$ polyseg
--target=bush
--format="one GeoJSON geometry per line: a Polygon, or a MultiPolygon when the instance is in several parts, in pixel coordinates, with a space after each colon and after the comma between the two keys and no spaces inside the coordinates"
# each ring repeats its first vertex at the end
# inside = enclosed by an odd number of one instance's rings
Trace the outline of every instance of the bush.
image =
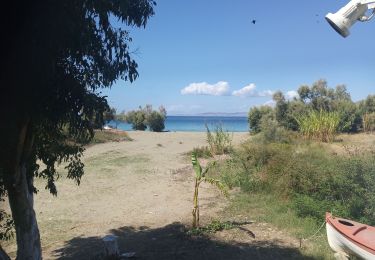
{"type": "Polygon", "coordinates": [[[260,107],[254,107],[250,109],[248,116],[249,128],[251,133],[259,133],[261,130],[261,122],[262,118],[267,117],[274,118],[274,113],[272,108],[268,106],[262,106],[260,107]]]}
{"type": "Polygon", "coordinates": [[[283,127],[279,126],[278,122],[275,120],[268,117],[263,117],[261,121],[260,127],[261,131],[259,138],[265,143],[277,142],[282,143],[287,143],[291,142],[291,140],[289,132],[283,127]]]}
{"type": "MultiPolygon", "coordinates": [[[[193,151],[192,152],[199,158],[207,158],[212,157],[212,155],[210,149],[209,150],[208,146],[200,146],[202,147],[197,147],[193,148],[193,151]]],[[[188,152],[189,156],[191,155],[191,152],[188,152]]]]}
{"type": "Polygon", "coordinates": [[[152,111],[147,117],[147,125],[149,126],[150,130],[155,132],[159,132],[163,131],[165,127],[164,123],[165,119],[165,116],[161,114],[162,113],[156,111],[152,111]]]}
{"type": "Polygon", "coordinates": [[[231,144],[232,138],[228,132],[223,130],[222,125],[220,124],[216,124],[215,127],[214,133],[211,132],[207,124],[205,126],[207,130],[207,140],[211,154],[212,156],[217,155],[225,154],[230,152],[232,148],[231,144]]]}
{"type": "Polygon", "coordinates": [[[132,124],[132,129],[135,130],[139,130],[143,131],[146,130],[147,126],[146,125],[146,115],[144,111],[141,108],[137,111],[131,111],[127,113],[125,118],[126,122],[132,124]]]}
{"type": "Polygon", "coordinates": [[[139,130],[143,131],[146,130],[147,126],[149,127],[150,131],[159,132],[163,131],[165,127],[164,123],[166,118],[166,111],[164,107],[162,105],[159,109],[159,111],[152,110],[152,106],[150,105],[146,105],[145,108],[139,107],[139,109],[135,111],[131,111],[126,114],[125,117],[126,122],[132,124],[132,128],[135,130],[139,130]]]}
{"type": "Polygon", "coordinates": [[[324,150],[323,146],[313,143],[300,142],[293,143],[264,143],[249,141],[232,153],[232,159],[226,164],[222,163],[218,169],[224,182],[232,186],[238,186],[245,192],[253,192],[273,194],[277,197],[290,201],[293,209],[300,217],[314,218],[318,223],[323,220],[325,211],[330,211],[337,215],[372,225],[375,225],[375,158],[370,154],[357,153],[344,156],[333,155],[324,150]]]}

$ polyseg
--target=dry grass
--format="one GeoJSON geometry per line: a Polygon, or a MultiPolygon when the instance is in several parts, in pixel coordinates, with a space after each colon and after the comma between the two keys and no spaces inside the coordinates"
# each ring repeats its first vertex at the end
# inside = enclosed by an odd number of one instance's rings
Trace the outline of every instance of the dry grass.
{"type": "Polygon", "coordinates": [[[91,143],[94,144],[110,142],[130,141],[132,140],[129,136],[128,132],[114,129],[110,130],[95,130],[95,134],[93,139],[91,143]]]}
{"type": "Polygon", "coordinates": [[[362,133],[358,134],[341,134],[336,137],[334,142],[327,144],[321,144],[334,154],[343,155],[347,155],[353,152],[355,153],[362,152],[369,152],[373,153],[375,150],[375,134],[367,133],[362,133]]]}

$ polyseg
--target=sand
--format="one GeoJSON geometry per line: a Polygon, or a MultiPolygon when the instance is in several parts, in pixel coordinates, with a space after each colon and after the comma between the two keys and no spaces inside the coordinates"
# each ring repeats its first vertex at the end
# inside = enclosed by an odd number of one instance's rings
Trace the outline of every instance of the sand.
{"type": "MultiPolygon", "coordinates": [[[[57,182],[58,196],[54,197],[45,190],[45,181],[36,179],[36,185],[40,192],[35,197],[35,209],[40,229],[44,259],[56,258],[64,254],[64,249],[70,241],[78,238],[93,237],[101,237],[125,226],[134,228],[145,227],[154,229],[178,222],[188,226],[191,222],[191,217],[193,189],[193,173],[191,165],[189,152],[195,147],[206,145],[206,134],[194,132],[166,132],[160,133],[135,131],[128,134],[134,141],[113,142],[95,145],[87,149],[84,156],[85,172],[80,186],[76,186],[72,181],[65,178],[63,167],[59,167],[62,176],[57,182]]],[[[215,189],[207,185],[201,185],[201,210],[202,222],[211,218],[225,205],[226,201],[215,189]]],[[[233,133],[233,144],[237,144],[244,140],[248,137],[248,133],[233,133]]],[[[14,244],[6,245],[6,250],[13,255],[16,248],[14,244]]]]}
{"type": "MultiPolygon", "coordinates": [[[[103,237],[108,234],[117,235],[120,252],[136,252],[137,259],[161,259],[166,260],[183,259],[305,259],[298,248],[298,240],[266,223],[259,223],[252,221],[243,223],[240,228],[222,231],[211,235],[193,236],[187,234],[192,220],[192,199],[194,188],[194,174],[191,164],[190,153],[194,147],[206,146],[206,134],[194,132],[158,132],[128,132],[133,141],[112,142],[88,147],[84,155],[85,174],[79,187],[65,177],[64,168],[60,167],[61,178],[57,181],[58,197],[53,197],[45,188],[45,180],[35,180],[39,192],[35,197],[35,209],[39,225],[44,259],[99,259],[103,251],[103,237]]],[[[201,225],[222,217],[222,210],[230,203],[213,187],[202,183],[200,190],[200,205],[201,225]]],[[[249,133],[233,133],[233,144],[237,145],[249,138],[249,133]]],[[[2,245],[14,259],[16,250],[15,240],[2,245]]]]}

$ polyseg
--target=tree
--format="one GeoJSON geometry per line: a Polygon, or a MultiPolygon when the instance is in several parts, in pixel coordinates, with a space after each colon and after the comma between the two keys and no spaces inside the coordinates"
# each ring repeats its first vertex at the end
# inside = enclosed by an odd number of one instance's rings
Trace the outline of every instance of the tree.
{"type": "Polygon", "coordinates": [[[151,105],[150,107],[150,111],[146,116],[146,120],[147,124],[151,131],[158,132],[160,132],[164,130],[165,126],[166,113],[166,109],[162,106],[159,107],[159,111],[153,111],[151,105]]]}
{"type": "Polygon", "coordinates": [[[288,124],[287,117],[288,105],[282,92],[280,91],[278,91],[273,94],[273,99],[276,103],[275,110],[275,118],[278,123],[282,126],[286,128],[287,128],[288,124]]]}
{"type": "Polygon", "coordinates": [[[262,106],[258,107],[255,107],[251,108],[248,115],[248,120],[251,134],[252,133],[259,133],[261,130],[261,126],[260,128],[262,118],[265,116],[273,118],[274,117],[274,113],[272,108],[268,106],[262,106]]]}
{"type": "Polygon", "coordinates": [[[109,87],[118,79],[133,81],[137,78],[137,63],[132,59],[129,47],[131,40],[129,32],[120,26],[144,27],[152,14],[155,2],[148,0],[51,1],[41,0],[28,2],[12,1],[2,10],[1,19],[2,33],[7,38],[3,42],[3,49],[0,84],[2,88],[0,107],[3,122],[0,126],[1,139],[0,150],[0,196],[7,195],[15,226],[18,259],[41,259],[41,248],[38,228],[33,205],[33,194],[36,190],[33,185],[33,179],[37,177],[46,179],[46,188],[54,195],[58,194],[55,183],[57,177],[56,164],[66,162],[67,176],[79,185],[84,166],[80,159],[84,150],[83,145],[93,137],[93,119],[103,124],[103,112],[109,109],[106,99],[99,93],[98,89],[109,87]],[[39,169],[39,161],[46,165],[39,169]]]}
{"type": "Polygon", "coordinates": [[[142,131],[146,130],[147,126],[149,127],[150,131],[161,132],[165,127],[164,123],[166,118],[166,109],[162,106],[159,107],[159,111],[152,110],[152,105],[147,104],[143,109],[140,105],[138,110],[129,111],[125,117],[126,122],[132,124],[132,129],[142,131]]]}
{"type": "Polygon", "coordinates": [[[147,127],[146,122],[146,114],[145,110],[140,107],[139,110],[135,111],[130,111],[126,114],[125,118],[126,122],[132,124],[132,129],[134,130],[138,130],[142,131],[146,130],[147,127]]]}
{"type": "Polygon", "coordinates": [[[107,110],[106,110],[103,115],[103,118],[105,123],[109,123],[111,121],[116,119],[116,110],[115,108],[111,108],[107,110]]]}

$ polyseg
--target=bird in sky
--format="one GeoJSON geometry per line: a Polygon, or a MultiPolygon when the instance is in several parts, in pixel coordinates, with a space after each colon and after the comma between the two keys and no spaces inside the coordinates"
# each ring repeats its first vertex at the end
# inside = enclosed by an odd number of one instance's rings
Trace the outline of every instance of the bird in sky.
{"type": "Polygon", "coordinates": [[[253,18],[252,23],[255,24],[256,22],[255,18],[254,20],[253,18]]]}

